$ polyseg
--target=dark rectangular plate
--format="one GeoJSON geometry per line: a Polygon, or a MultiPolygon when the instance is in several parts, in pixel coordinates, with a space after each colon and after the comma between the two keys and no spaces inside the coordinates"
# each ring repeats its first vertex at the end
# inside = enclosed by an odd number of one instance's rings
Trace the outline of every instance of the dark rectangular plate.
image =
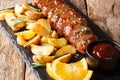
{"type": "MultiPolygon", "coordinates": [[[[5,21],[0,21],[0,27],[3,32],[12,43],[13,45],[17,50],[20,55],[29,67],[35,74],[39,80],[52,80],[48,75],[45,69],[45,67],[43,67],[35,69],[32,67],[33,60],[32,59],[32,54],[30,50],[31,49],[25,48],[24,48],[18,45],[16,41],[16,36],[14,34],[15,32],[9,27],[5,21]]],[[[90,27],[93,31],[94,34],[100,39],[107,39],[112,40],[107,34],[100,29],[97,25],[92,22],[92,20],[91,20],[86,16],[79,10],[74,6],[73,5],[73,4],[68,1],[70,0],[66,0],[66,3],[72,7],[74,9],[81,15],[85,18],[86,18],[87,22],[88,22],[88,26],[90,26],[90,27]]],[[[91,80],[120,80],[120,69],[116,69],[118,70],[108,73],[104,73],[104,72],[102,73],[94,71],[93,75],[92,76],[91,80]]]]}

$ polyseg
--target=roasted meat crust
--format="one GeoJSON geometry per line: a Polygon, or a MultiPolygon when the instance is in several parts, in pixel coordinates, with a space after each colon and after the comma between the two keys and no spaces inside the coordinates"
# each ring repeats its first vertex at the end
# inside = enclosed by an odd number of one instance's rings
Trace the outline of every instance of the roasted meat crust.
{"type": "Polygon", "coordinates": [[[80,53],[85,54],[85,51],[89,43],[97,39],[95,35],[94,35],[92,31],[88,26],[87,28],[87,23],[86,19],[81,17],[79,13],[78,13],[63,1],[61,0],[33,0],[33,3],[32,1],[33,6],[37,6],[41,9],[45,16],[47,16],[47,18],[50,23],[60,36],[64,36],[72,45],[76,47],[77,51],[80,53]]]}

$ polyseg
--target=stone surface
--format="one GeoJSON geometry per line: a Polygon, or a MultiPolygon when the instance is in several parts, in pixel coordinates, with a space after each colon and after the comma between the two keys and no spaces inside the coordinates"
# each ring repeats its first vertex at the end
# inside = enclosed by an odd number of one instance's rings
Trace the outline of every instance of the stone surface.
{"type": "Polygon", "coordinates": [[[87,9],[88,15],[98,26],[110,36],[116,41],[120,43],[120,0],[86,0],[87,4],[87,9]]]}

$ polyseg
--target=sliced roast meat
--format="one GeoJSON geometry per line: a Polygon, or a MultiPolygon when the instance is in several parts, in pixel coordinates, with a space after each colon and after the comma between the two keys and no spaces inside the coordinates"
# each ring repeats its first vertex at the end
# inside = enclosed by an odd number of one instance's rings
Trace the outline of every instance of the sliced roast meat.
{"type": "Polygon", "coordinates": [[[89,43],[97,39],[97,37],[93,34],[92,30],[88,27],[87,28],[87,23],[86,19],[81,17],[79,13],[78,13],[68,5],[62,0],[33,0],[33,6],[38,6],[41,10],[42,8],[42,12],[47,16],[48,20],[50,23],[60,36],[64,36],[72,45],[76,47],[77,51],[80,53],[85,54],[85,51],[89,43]]]}

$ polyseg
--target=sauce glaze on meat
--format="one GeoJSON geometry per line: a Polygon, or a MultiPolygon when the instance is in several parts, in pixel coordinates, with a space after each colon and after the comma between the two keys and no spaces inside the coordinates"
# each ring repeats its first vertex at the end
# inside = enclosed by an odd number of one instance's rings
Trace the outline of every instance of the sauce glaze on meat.
{"type": "Polygon", "coordinates": [[[78,13],[68,5],[64,2],[61,0],[33,0],[33,6],[37,6],[41,9],[45,16],[46,15],[48,19],[48,20],[50,23],[54,28],[60,36],[64,36],[72,45],[76,47],[77,51],[80,53],[85,54],[85,51],[89,43],[97,39],[95,35],[94,35],[89,27],[87,27],[87,23],[86,19],[81,17],[79,13],[78,13]]]}

